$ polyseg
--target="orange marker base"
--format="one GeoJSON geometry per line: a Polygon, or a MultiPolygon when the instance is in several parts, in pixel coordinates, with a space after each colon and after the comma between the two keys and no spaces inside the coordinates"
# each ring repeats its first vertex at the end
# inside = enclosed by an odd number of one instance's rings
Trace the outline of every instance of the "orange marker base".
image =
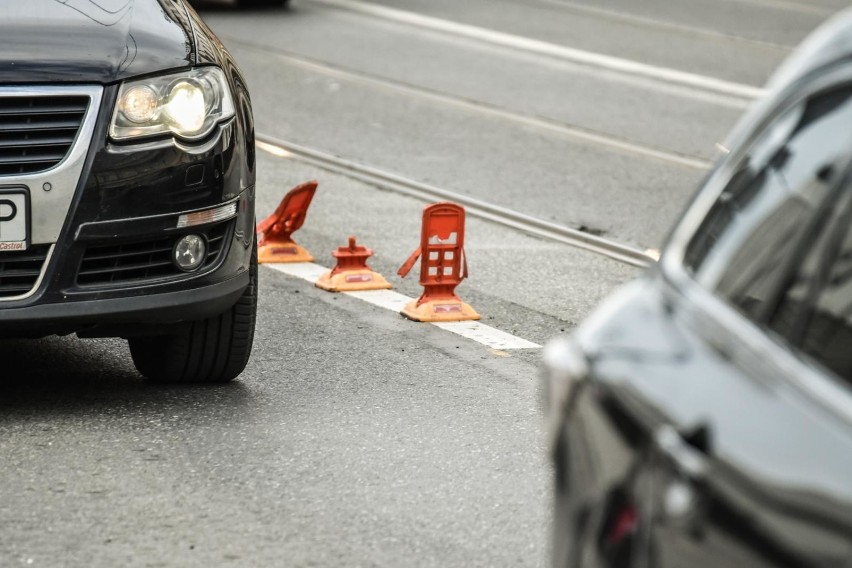
{"type": "Polygon", "coordinates": [[[336,265],[332,270],[326,273],[315,283],[316,287],[333,292],[358,291],[390,289],[391,285],[378,273],[373,271],[367,264],[367,260],[372,254],[372,250],[366,247],[357,245],[355,236],[349,236],[348,246],[340,247],[331,253],[336,260],[336,265]]]}
{"type": "Polygon", "coordinates": [[[263,244],[258,246],[258,263],[280,263],[311,262],[315,258],[304,248],[293,241],[279,242],[271,242],[267,240],[263,244]]]}
{"type": "Polygon", "coordinates": [[[480,316],[470,305],[457,299],[435,299],[418,304],[419,300],[413,301],[406,305],[400,313],[404,316],[412,320],[422,322],[446,322],[479,320],[480,316]]]}
{"type": "Polygon", "coordinates": [[[357,291],[387,289],[391,289],[392,287],[381,274],[368,270],[355,270],[334,274],[330,271],[324,274],[315,284],[315,286],[324,290],[334,292],[357,291]]]}

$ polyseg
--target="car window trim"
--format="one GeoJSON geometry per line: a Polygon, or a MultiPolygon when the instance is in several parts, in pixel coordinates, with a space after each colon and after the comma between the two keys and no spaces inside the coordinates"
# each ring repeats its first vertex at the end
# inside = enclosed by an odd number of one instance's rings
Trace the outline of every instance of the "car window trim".
{"type": "Polygon", "coordinates": [[[752,129],[748,137],[738,145],[738,150],[727,155],[723,160],[710,174],[696,196],[671,234],[659,263],[665,276],[678,281],[684,277],[697,281],[683,266],[686,249],[700,227],[702,222],[725,189],[745,157],[765,131],[783,114],[796,105],[820,93],[847,86],[852,90],[852,63],[845,63],[842,67],[829,70],[808,82],[806,87],[770,95],[767,100],[779,101],[770,112],[758,119],[757,126],[752,129]]]}

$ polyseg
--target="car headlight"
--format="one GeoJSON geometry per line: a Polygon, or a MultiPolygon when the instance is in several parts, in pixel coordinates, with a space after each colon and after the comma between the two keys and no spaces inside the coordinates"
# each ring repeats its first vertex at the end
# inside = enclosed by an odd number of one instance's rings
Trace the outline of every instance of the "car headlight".
{"type": "Polygon", "coordinates": [[[109,134],[113,140],[120,141],[166,133],[190,140],[199,139],[210,133],[217,123],[234,116],[233,100],[222,70],[215,67],[203,67],[177,73],[124,82],[119,89],[118,99],[113,114],[109,134]]]}

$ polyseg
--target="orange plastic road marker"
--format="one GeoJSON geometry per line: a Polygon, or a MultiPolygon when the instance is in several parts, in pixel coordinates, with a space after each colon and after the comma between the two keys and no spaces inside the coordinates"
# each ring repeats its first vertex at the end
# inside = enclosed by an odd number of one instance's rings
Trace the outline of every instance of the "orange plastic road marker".
{"type": "Polygon", "coordinates": [[[336,266],[330,271],[322,275],[315,285],[322,289],[333,292],[390,289],[391,285],[379,273],[375,272],[367,265],[366,261],[374,252],[370,249],[356,244],[355,236],[350,236],[348,247],[340,247],[331,253],[337,260],[336,266]]]}
{"type": "Polygon", "coordinates": [[[294,188],[287,193],[273,214],[257,224],[256,230],[258,237],[258,262],[263,263],[309,262],[314,260],[313,256],[305,249],[292,240],[291,235],[302,226],[308,209],[318,185],[317,181],[309,181],[294,188]]]}
{"type": "Polygon", "coordinates": [[[420,248],[415,251],[397,272],[401,277],[405,277],[422,253],[420,282],[425,289],[419,299],[406,305],[400,313],[414,321],[437,322],[479,320],[480,316],[471,306],[463,302],[455,293],[456,286],[467,276],[467,265],[463,250],[464,240],[465,212],[463,207],[449,202],[440,202],[428,206],[424,209],[420,248]]]}

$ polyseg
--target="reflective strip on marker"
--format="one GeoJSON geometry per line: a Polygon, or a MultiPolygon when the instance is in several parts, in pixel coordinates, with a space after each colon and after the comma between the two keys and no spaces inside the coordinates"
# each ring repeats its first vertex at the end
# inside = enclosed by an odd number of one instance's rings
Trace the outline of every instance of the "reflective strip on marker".
{"type": "Polygon", "coordinates": [[[275,255],[293,255],[297,254],[297,249],[294,247],[274,247],[271,252],[275,255]]]}

